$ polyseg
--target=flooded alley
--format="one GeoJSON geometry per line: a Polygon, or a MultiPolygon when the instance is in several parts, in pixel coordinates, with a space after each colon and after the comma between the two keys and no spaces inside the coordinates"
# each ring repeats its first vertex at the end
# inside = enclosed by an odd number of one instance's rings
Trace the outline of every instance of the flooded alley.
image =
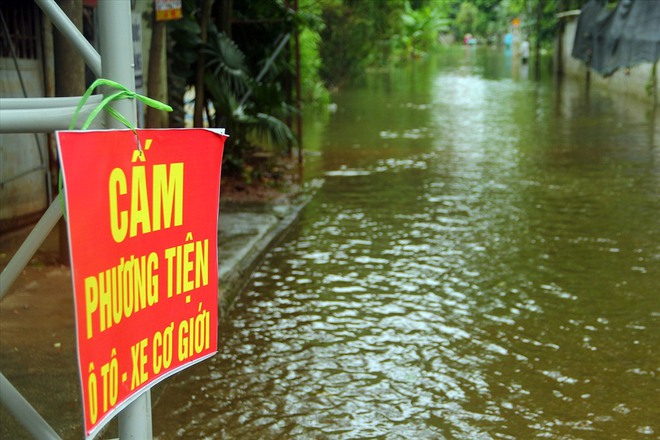
{"type": "Polygon", "coordinates": [[[306,179],[325,181],[288,235],[270,252],[225,322],[220,324],[219,354],[161,384],[153,410],[154,435],[160,438],[226,438],[395,439],[656,438],[660,433],[659,380],[660,338],[660,115],[635,99],[586,88],[583,82],[568,78],[558,83],[551,75],[535,81],[533,72],[500,49],[456,47],[388,73],[370,73],[362,85],[342,89],[333,97],[337,110],[324,117],[305,117],[306,179]]]}

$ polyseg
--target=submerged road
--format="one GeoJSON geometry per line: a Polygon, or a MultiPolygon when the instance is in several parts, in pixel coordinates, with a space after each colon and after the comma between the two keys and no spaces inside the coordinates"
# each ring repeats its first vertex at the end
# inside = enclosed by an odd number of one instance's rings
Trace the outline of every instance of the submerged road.
{"type": "Polygon", "coordinates": [[[402,439],[559,438],[567,439],[654,438],[660,434],[659,384],[660,346],[660,118],[637,100],[585,89],[575,81],[531,80],[525,67],[498,50],[456,48],[389,74],[371,74],[363,86],[343,90],[334,98],[338,109],[325,120],[307,118],[307,175],[327,180],[282,243],[272,250],[220,330],[220,354],[169,381],[154,412],[154,433],[164,438],[366,438],[402,439]]]}

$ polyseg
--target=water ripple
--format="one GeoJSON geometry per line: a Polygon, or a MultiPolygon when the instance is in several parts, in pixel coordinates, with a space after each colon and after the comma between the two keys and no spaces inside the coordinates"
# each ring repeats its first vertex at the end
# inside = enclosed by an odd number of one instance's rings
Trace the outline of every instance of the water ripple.
{"type": "Polygon", "coordinates": [[[565,438],[650,438],[660,432],[658,405],[660,245],[660,169],[643,137],[633,128],[645,124],[596,94],[588,100],[574,94],[556,95],[543,83],[485,79],[476,65],[438,73],[427,81],[431,91],[424,102],[406,94],[399,105],[395,104],[397,89],[383,91],[387,106],[365,101],[369,114],[388,109],[374,125],[348,123],[335,129],[319,159],[330,177],[286,240],[272,250],[220,332],[220,353],[212,360],[193,367],[169,383],[158,407],[174,408],[167,417],[155,415],[163,438],[294,438],[474,439],[565,438]],[[613,120],[627,121],[618,128],[613,120]]]}

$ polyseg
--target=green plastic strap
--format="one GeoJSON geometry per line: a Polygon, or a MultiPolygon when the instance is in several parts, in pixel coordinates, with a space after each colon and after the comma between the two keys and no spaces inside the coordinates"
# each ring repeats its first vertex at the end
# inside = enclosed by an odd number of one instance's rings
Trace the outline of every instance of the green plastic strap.
{"type": "Polygon", "coordinates": [[[86,130],[101,110],[105,109],[113,117],[137,134],[136,128],[122,115],[118,113],[115,109],[109,106],[111,102],[122,99],[136,99],[153,108],[160,110],[171,112],[173,108],[168,105],[143,95],[131,91],[121,84],[111,80],[99,78],[89,87],[79,102],[73,115],[72,120],[69,126],[70,131],[74,129],[80,111],[83,106],[96,88],[100,86],[108,86],[119,90],[120,91],[108,96],[94,109],[85,122],[81,129],[86,130]]]}
{"type": "MultiPolygon", "coordinates": [[[[138,94],[130,90],[120,83],[107,79],[99,78],[89,87],[81,98],[74,112],[71,122],[69,126],[69,130],[74,130],[79,113],[83,106],[96,88],[100,86],[108,86],[119,90],[119,91],[105,97],[102,101],[90,114],[80,129],[84,130],[88,128],[96,117],[102,110],[106,110],[110,115],[129,129],[132,130],[137,138],[137,128],[132,124],[114,108],[108,104],[121,99],[136,99],[142,102],[146,105],[159,110],[171,112],[173,110],[171,106],[143,95],[138,94]]],[[[64,199],[62,172],[60,170],[58,182],[61,206],[64,218],[66,219],[66,213],[64,199]]],[[[140,149],[139,139],[137,145],[140,149]]]]}

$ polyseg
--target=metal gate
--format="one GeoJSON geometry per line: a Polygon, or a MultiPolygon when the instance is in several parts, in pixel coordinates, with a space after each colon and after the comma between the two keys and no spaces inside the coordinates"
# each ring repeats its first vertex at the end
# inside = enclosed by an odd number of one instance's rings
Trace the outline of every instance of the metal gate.
{"type": "MultiPolygon", "coordinates": [[[[43,12],[78,51],[91,71],[97,76],[113,80],[135,90],[130,0],[98,0],[100,52],[96,51],[53,0],[34,0],[43,12]]],[[[0,99],[0,133],[44,133],[67,128],[80,97],[66,98],[30,98],[0,99]]],[[[59,220],[62,214],[57,195],[51,204],[12,258],[0,276],[0,299],[2,299],[59,220]]],[[[35,438],[56,439],[61,438],[0,372],[0,401],[35,438]]],[[[146,391],[119,414],[119,439],[152,439],[150,391],[146,391]]],[[[137,124],[134,102],[127,100],[115,102],[114,107],[133,125],[137,124]]],[[[85,117],[101,100],[101,96],[95,96],[80,111],[85,117]]],[[[118,121],[108,117],[105,128],[124,128],[118,121]]]]}

